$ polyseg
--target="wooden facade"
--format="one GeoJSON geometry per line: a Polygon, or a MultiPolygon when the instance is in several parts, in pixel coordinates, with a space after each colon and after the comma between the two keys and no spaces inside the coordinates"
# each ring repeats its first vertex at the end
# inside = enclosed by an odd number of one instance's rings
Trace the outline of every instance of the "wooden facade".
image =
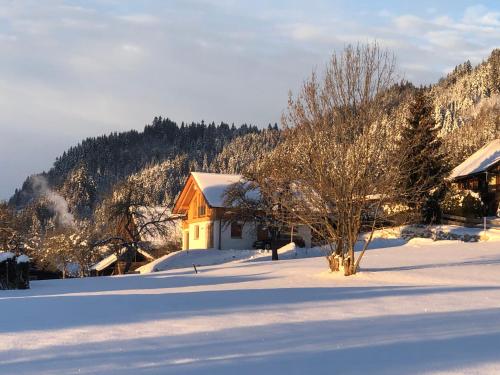
{"type": "MultiPolygon", "coordinates": [[[[173,214],[182,215],[183,249],[250,249],[260,241],[269,239],[268,231],[258,225],[256,221],[236,222],[228,220],[228,211],[235,208],[225,207],[224,198],[224,193],[229,186],[241,180],[241,175],[214,174],[210,173],[192,172],[176,201],[173,210],[173,214]]],[[[305,243],[310,245],[311,232],[306,228],[301,226],[296,228],[296,235],[305,239],[305,243]]]]}
{"type": "MultiPolygon", "coordinates": [[[[183,237],[183,249],[190,249],[193,241],[203,242],[206,248],[213,248],[215,243],[214,239],[216,235],[214,222],[219,224],[217,229],[221,230],[221,220],[224,214],[225,209],[218,207],[211,207],[196,182],[193,176],[190,175],[174,206],[173,213],[183,215],[182,225],[183,237]],[[203,223],[203,231],[200,231],[200,227],[203,223]]],[[[220,232],[218,234],[220,239],[220,232]]]]}
{"type": "Polygon", "coordinates": [[[497,162],[482,172],[458,177],[453,180],[453,184],[458,188],[462,190],[470,190],[479,193],[483,202],[484,202],[487,207],[487,216],[496,216],[500,202],[500,162],[497,162]]]}

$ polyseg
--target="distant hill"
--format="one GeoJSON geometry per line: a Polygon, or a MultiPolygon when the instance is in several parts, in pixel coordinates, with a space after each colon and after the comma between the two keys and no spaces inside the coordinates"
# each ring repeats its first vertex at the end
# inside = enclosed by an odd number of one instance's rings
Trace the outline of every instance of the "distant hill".
{"type": "MultiPolygon", "coordinates": [[[[158,117],[141,132],[131,131],[86,139],[76,146],[71,148],[58,157],[51,169],[38,175],[28,177],[21,188],[17,190],[10,200],[10,204],[20,209],[36,200],[36,193],[33,182],[40,176],[46,179],[50,188],[59,192],[68,202],[71,210],[76,216],[90,217],[93,210],[106,194],[110,192],[117,183],[133,176],[137,178],[142,175],[166,173],[160,181],[175,179],[179,180],[186,176],[190,170],[207,170],[216,158],[232,140],[249,135],[259,136],[263,131],[254,126],[244,125],[237,127],[222,123],[218,125],[201,123],[181,124],[180,126],[171,120],[158,117]]],[[[158,195],[158,200],[165,200],[165,196],[158,195]]],[[[152,183],[158,181],[157,177],[152,183]]]]}
{"type": "MultiPolygon", "coordinates": [[[[34,204],[38,198],[32,182],[40,177],[45,178],[50,188],[56,191],[67,200],[71,213],[80,218],[91,218],[96,207],[108,193],[112,192],[119,182],[126,180],[139,182],[144,188],[152,205],[171,202],[180,189],[185,178],[191,170],[233,173],[239,173],[256,158],[272,150],[280,142],[281,133],[276,126],[262,131],[254,126],[243,125],[237,128],[224,123],[218,124],[192,123],[179,125],[167,118],[156,117],[142,132],[130,131],[86,139],[57,158],[52,168],[36,176],[30,176],[10,200],[10,204],[19,209],[34,204]]],[[[474,67],[469,61],[459,65],[452,72],[435,84],[425,88],[434,103],[434,114],[451,164],[457,164],[489,140],[500,137],[500,49],[495,49],[485,61],[474,67]]],[[[417,88],[408,81],[393,86],[386,94],[387,120],[399,125],[405,122],[409,105],[417,88]]]]}

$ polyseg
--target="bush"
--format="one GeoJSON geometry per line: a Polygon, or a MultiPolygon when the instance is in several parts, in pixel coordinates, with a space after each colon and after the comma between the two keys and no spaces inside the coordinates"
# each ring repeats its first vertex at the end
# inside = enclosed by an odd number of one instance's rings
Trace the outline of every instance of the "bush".
{"type": "Polygon", "coordinates": [[[444,213],[470,218],[479,218],[485,215],[486,206],[483,203],[478,193],[468,190],[462,190],[452,189],[446,193],[446,194],[442,204],[444,213]]]}
{"type": "Polygon", "coordinates": [[[29,289],[29,258],[24,255],[16,256],[15,254],[8,252],[0,252],[0,289],[29,289]]]}

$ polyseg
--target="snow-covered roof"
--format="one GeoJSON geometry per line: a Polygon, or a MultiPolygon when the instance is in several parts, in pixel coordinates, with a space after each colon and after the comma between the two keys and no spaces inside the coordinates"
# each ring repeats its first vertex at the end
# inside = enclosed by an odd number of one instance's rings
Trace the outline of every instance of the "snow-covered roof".
{"type": "Polygon", "coordinates": [[[477,151],[454,169],[450,175],[450,179],[454,179],[486,171],[490,167],[500,161],[500,139],[496,139],[483,147],[477,151]]]}
{"type": "Polygon", "coordinates": [[[16,262],[19,264],[24,263],[29,263],[30,259],[27,255],[21,254],[23,255],[21,255],[16,258],[16,262]]]}
{"type": "MultiPolygon", "coordinates": [[[[177,198],[172,213],[185,215],[189,207],[190,201],[193,199],[194,193],[198,189],[204,197],[208,205],[213,208],[227,208],[224,203],[226,190],[232,185],[244,180],[243,176],[238,174],[224,174],[216,173],[192,172],[183,189],[177,198]]],[[[251,188],[250,185],[246,192],[246,197],[249,199],[258,200],[260,197],[260,192],[258,188],[251,188]]]]}
{"type": "MultiPolygon", "coordinates": [[[[116,253],[113,253],[92,266],[90,269],[93,270],[97,271],[101,271],[108,267],[116,262],[118,258],[117,257],[116,253]]],[[[138,253],[139,253],[150,260],[154,260],[154,258],[150,254],[143,250],[139,248],[138,250],[137,248],[138,253]]],[[[120,251],[120,255],[123,255],[127,250],[126,248],[122,248],[120,251]]]]}
{"type": "Polygon", "coordinates": [[[117,261],[117,257],[116,254],[112,254],[107,257],[103,259],[97,263],[93,265],[90,269],[92,270],[101,271],[111,265],[117,261]]]}
{"type": "Polygon", "coordinates": [[[9,259],[11,259],[15,257],[15,254],[11,252],[0,252],[0,262],[3,262],[9,259]]]}
{"type": "Polygon", "coordinates": [[[192,175],[208,203],[212,207],[224,207],[224,194],[228,187],[242,180],[242,175],[236,174],[223,174],[213,173],[191,172],[192,175]]]}

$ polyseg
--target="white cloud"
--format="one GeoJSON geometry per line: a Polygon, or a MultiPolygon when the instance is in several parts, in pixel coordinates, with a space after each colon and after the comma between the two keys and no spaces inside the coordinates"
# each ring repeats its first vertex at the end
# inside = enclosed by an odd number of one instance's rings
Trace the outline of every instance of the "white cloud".
{"type": "Polygon", "coordinates": [[[394,22],[397,27],[401,30],[406,31],[420,31],[425,29],[428,23],[421,18],[414,15],[402,15],[394,17],[394,22]]]}
{"type": "Polygon", "coordinates": [[[500,26],[500,11],[490,11],[485,7],[481,5],[477,5],[475,6],[469,7],[465,10],[463,20],[464,23],[475,24],[479,24],[489,26],[500,26]]]}
{"type": "Polygon", "coordinates": [[[125,15],[117,16],[118,19],[131,23],[135,24],[148,25],[156,24],[160,21],[159,20],[158,18],[150,14],[127,14],[129,15],[125,15]]]}
{"type": "Polygon", "coordinates": [[[14,42],[18,39],[16,35],[4,34],[0,34],[0,42],[14,42]]]}
{"type": "Polygon", "coordinates": [[[128,53],[137,54],[141,54],[143,51],[141,47],[137,45],[133,44],[126,43],[121,46],[122,50],[128,53]]]}
{"type": "Polygon", "coordinates": [[[0,44],[2,51],[0,62],[0,90],[8,95],[0,96],[0,181],[8,181],[8,185],[0,186],[0,197],[7,197],[26,175],[50,167],[54,157],[83,137],[109,132],[141,127],[156,115],[167,116],[177,121],[222,121],[263,125],[277,121],[286,105],[288,89],[295,90],[314,67],[321,67],[334,49],[340,49],[347,43],[377,41],[383,46],[393,49],[403,70],[416,84],[434,81],[441,75],[441,70],[467,59],[483,58],[499,41],[498,10],[482,7],[463,8],[459,15],[441,14],[424,9],[418,14],[398,14],[396,8],[362,12],[349,10],[336,2],[251,2],[200,0],[168,2],[157,0],[138,2],[131,0],[82,1],[50,0],[25,0],[0,2],[0,44]],[[13,158],[12,145],[19,145],[19,153],[13,158]]]}
{"type": "Polygon", "coordinates": [[[300,23],[296,23],[298,24],[289,25],[287,30],[292,38],[299,41],[304,41],[321,39],[325,39],[325,33],[323,29],[317,26],[310,24],[300,23]]]}

